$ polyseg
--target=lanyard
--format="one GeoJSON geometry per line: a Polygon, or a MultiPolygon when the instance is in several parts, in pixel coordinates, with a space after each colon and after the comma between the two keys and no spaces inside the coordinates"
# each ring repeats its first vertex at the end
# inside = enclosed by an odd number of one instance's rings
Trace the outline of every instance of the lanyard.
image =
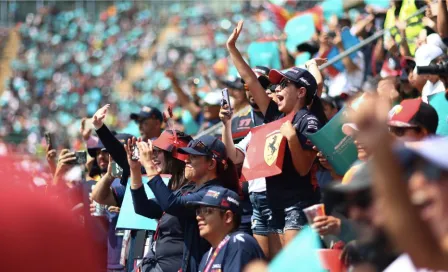
{"type": "Polygon", "coordinates": [[[211,258],[210,257],[210,256],[212,252],[213,248],[211,248],[208,255],[207,260],[208,261],[204,271],[202,272],[207,272],[209,271],[217,256],[220,251],[224,246],[229,241],[230,237],[228,234],[220,243],[213,254],[211,258]],[[209,259],[210,258],[210,261],[209,259]]]}

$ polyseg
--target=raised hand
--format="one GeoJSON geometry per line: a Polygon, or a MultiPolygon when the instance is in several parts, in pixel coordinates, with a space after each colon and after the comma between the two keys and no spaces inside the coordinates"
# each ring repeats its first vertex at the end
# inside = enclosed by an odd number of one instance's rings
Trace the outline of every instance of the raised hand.
{"type": "Polygon", "coordinates": [[[131,159],[132,155],[132,147],[137,144],[137,139],[134,137],[131,138],[133,139],[128,139],[128,140],[127,144],[124,145],[127,155],[128,162],[132,173],[132,171],[135,171],[140,172],[141,170],[141,165],[140,161],[133,160],[131,159]]]}
{"type": "Polygon", "coordinates": [[[75,161],[76,159],[75,153],[71,152],[67,149],[63,149],[60,154],[59,157],[56,168],[55,172],[55,176],[61,177],[61,176],[65,174],[75,161]]]}
{"type": "Polygon", "coordinates": [[[56,159],[57,151],[54,149],[50,149],[50,147],[51,146],[47,145],[46,152],[46,158],[47,162],[49,165],[51,173],[54,174],[56,170],[57,166],[56,163],[56,159]]]}
{"type": "Polygon", "coordinates": [[[230,105],[226,104],[221,107],[221,109],[219,115],[220,120],[226,125],[229,124],[230,121],[232,117],[232,111],[229,110],[229,106],[230,105]]]}
{"type": "Polygon", "coordinates": [[[86,121],[89,119],[87,118],[82,118],[81,123],[81,125],[80,132],[84,141],[87,141],[89,138],[92,132],[92,128],[86,126],[86,121]]]}
{"type": "Polygon", "coordinates": [[[145,169],[148,176],[154,176],[160,174],[160,169],[157,169],[152,159],[153,159],[153,145],[151,140],[148,140],[148,142],[141,141],[137,143],[137,146],[139,150],[140,155],[140,159],[139,160],[145,169]]]}
{"type": "Polygon", "coordinates": [[[103,123],[106,116],[109,108],[110,108],[110,104],[107,104],[101,108],[96,112],[92,118],[92,122],[95,129],[99,129],[105,123],[103,123]]]}
{"type": "Polygon", "coordinates": [[[305,67],[308,69],[310,65],[316,64],[316,66],[320,66],[328,61],[328,59],[324,58],[314,58],[310,60],[309,60],[305,63],[305,67]]]}
{"type": "Polygon", "coordinates": [[[227,41],[227,47],[228,49],[237,47],[236,46],[236,42],[242,30],[244,21],[243,20],[239,21],[236,28],[235,28],[227,41]]]}

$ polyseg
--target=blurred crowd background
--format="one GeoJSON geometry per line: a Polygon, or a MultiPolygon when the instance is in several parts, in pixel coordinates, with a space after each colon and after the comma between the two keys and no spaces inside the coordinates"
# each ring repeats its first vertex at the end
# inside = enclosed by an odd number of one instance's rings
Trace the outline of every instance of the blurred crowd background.
{"type": "MultiPolygon", "coordinates": [[[[350,41],[342,45],[347,48],[384,28],[395,27],[395,18],[387,19],[389,13],[405,19],[428,1],[394,1],[382,0],[348,1],[336,0],[314,1],[289,1],[285,0],[249,1],[159,1],[137,2],[87,1],[1,1],[0,6],[0,32],[1,80],[0,97],[0,139],[10,147],[22,153],[44,157],[44,131],[54,133],[59,147],[81,148],[82,143],[79,131],[81,117],[90,117],[98,108],[107,103],[112,105],[107,123],[116,131],[138,135],[138,126],[129,120],[129,114],[144,106],[155,107],[164,110],[169,106],[173,107],[178,126],[194,136],[198,129],[189,112],[181,108],[171,86],[171,80],[165,76],[166,69],[173,69],[184,90],[191,95],[193,87],[201,98],[212,88],[223,87],[222,82],[234,81],[238,75],[227,55],[225,42],[236,23],[244,17],[246,26],[238,45],[252,65],[263,64],[272,68],[283,69],[302,64],[313,55],[320,54],[334,45],[335,28],[345,26],[350,29],[350,41]],[[304,20],[299,23],[305,30],[288,28],[287,23],[299,17],[304,20]],[[251,54],[255,50],[263,63],[254,63],[251,54]],[[215,79],[210,87],[204,77],[215,79]],[[312,19],[305,20],[303,14],[310,14],[312,19]]],[[[349,73],[336,65],[326,71],[326,92],[333,97],[376,89],[376,80],[382,72],[400,70],[400,60],[391,61],[385,54],[392,39],[385,37],[370,44],[351,56],[352,61],[358,68],[356,73],[349,73]],[[382,56],[373,56],[379,42],[382,56]],[[345,90],[337,87],[343,85],[345,90]]],[[[422,20],[423,14],[410,26],[405,26],[411,57],[419,40],[426,39],[419,31],[435,22],[422,20]]],[[[324,58],[339,55],[327,51],[324,58]]]]}

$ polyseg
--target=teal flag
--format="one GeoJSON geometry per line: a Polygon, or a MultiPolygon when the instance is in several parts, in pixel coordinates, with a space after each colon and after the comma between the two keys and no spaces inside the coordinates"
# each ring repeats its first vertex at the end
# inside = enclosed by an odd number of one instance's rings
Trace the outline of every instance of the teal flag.
{"type": "Polygon", "coordinates": [[[433,94],[429,96],[428,97],[428,101],[431,106],[435,109],[438,115],[439,120],[437,129],[436,134],[439,135],[444,136],[448,136],[448,102],[446,98],[445,97],[445,92],[438,92],[440,93],[433,94]]]}
{"type": "MultiPolygon", "coordinates": [[[[131,182],[127,181],[126,189],[123,201],[118,218],[116,229],[144,230],[151,230],[155,231],[157,226],[157,220],[148,218],[135,213],[133,203],[130,186],[131,182]]],[[[154,198],[154,194],[147,184],[148,180],[147,176],[143,176],[142,179],[143,185],[148,199],[154,198]]],[[[162,176],[163,180],[167,185],[170,177],[170,175],[162,176]]]]}
{"type": "Polygon", "coordinates": [[[300,232],[275,258],[270,264],[268,271],[271,272],[297,271],[318,272],[325,272],[326,270],[322,267],[318,253],[318,249],[320,249],[320,239],[317,233],[308,226],[303,229],[300,232]]]}
{"type": "Polygon", "coordinates": [[[307,136],[318,149],[322,152],[337,174],[343,175],[357,159],[357,150],[352,138],[344,134],[342,130],[342,125],[344,124],[345,108],[343,108],[323,127],[314,134],[308,134],[307,136]]]}
{"type": "Polygon", "coordinates": [[[315,33],[316,32],[316,28],[314,23],[314,19],[312,14],[305,14],[293,18],[289,20],[285,26],[284,31],[287,34],[286,47],[289,52],[292,53],[297,51],[297,47],[298,45],[310,40],[315,33]]]}
{"type": "Polygon", "coordinates": [[[272,69],[281,69],[281,65],[280,54],[279,48],[277,42],[273,41],[269,42],[252,42],[248,47],[247,51],[249,58],[249,63],[251,67],[260,66],[264,66],[268,67],[272,69]]]}

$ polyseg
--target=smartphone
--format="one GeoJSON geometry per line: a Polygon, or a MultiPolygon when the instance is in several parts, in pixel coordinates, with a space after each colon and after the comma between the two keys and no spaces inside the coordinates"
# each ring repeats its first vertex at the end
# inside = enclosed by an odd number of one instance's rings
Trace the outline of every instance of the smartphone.
{"type": "Polygon", "coordinates": [[[140,160],[139,159],[139,151],[137,145],[133,145],[131,148],[131,152],[132,152],[131,156],[131,160],[136,161],[140,160]]]}
{"type": "Polygon", "coordinates": [[[85,151],[79,151],[74,153],[76,158],[75,160],[71,162],[71,164],[82,165],[86,163],[87,161],[87,152],[85,151]]]}
{"type": "Polygon", "coordinates": [[[221,103],[223,107],[226,103],[229,107],[230,112],[232,112],[232,110],[231,106],[229,93],[227,88],[224,88],[222,91],[222,101],[221,103]]]}
{"type": "Polygon", "coordinates": [[[47,132],[46,131],[44,135],[48,146],[49,146],[49,150],[55,149],[54,148],[53,142],[52,138],[53,138],[51,133],[47,132]]]}
{"type": "Polygon", "coordinates": [[[112,161],[112,176],[117,178],[121,178],[123,173],[123,169],[114,161],[112,161]]]}

